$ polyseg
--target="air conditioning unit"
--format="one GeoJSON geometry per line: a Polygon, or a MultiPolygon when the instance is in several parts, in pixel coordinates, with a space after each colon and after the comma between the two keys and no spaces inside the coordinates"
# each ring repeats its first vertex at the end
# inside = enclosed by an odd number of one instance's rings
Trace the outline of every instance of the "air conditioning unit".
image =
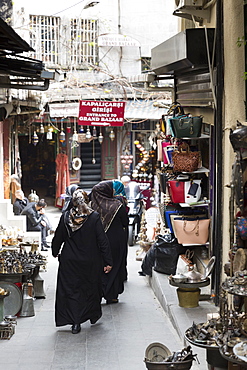
{"type": "Polygon", "coordinates": [[[203,7],[207,1],[208,0],[175,0],[175,4],[177,8],[192,7],[203,7]]]}

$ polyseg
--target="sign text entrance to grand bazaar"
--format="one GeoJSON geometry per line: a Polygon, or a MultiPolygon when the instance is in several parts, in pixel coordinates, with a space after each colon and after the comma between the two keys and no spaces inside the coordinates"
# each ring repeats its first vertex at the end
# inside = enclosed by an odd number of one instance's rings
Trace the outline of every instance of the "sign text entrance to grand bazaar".
{"type": "Polygon", "coordinates": [[[79,114],[78,123],[79,125],[96,126],[123,126],[124,122],[124,116],[125,102],[119,101],[89,101],[81,100],[79,103],[79,114]]]}

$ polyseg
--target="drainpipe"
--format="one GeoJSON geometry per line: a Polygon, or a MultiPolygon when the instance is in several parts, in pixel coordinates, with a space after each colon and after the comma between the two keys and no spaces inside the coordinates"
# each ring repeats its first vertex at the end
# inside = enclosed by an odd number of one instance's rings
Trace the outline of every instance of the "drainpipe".
{"type": "Polygon", "coordinates": [[[223,102],[224,76],[224,69],[223,58],[224,54],[223,33],[223,0],[218,0],[216,8],[216,51],[217,49],[216,58],[217,88],[216,93],[217,107],[215,110],[214,121],[213,144],[214,167],[213,171],[214,175],[213,186],[214,186],[213,193],[213,202],[214,206],[212,212],[213,229],[212,232],[212,254],[216,256],[216,264],[212,278],[212,288],[215,293],[215,304],[219,305],[219,297],[221,282],[222,260],[222,224],[223,220],[222,209],[222,190],[223,186],[222,173],[222,159],[223,155],[222,144],[222,131],[223,123],[222,125],[223,102]]]}

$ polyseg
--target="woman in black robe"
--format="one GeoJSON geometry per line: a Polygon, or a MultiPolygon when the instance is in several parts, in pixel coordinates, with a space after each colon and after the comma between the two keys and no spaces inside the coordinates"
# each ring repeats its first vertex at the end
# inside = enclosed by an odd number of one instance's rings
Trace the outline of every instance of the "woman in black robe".
{"type": "Polygon", "coordinates": [[[118,295],[124,292],[124,282],[126,279],[126,266],[127,244],[127,237],[126,228],[128,228],[128,217],[125,206],[121,201],[114,197],[113,181],[103,181],[93,187],[91,194],[91,207],[100,214],[104,229],[110,242],[111,251],[113,260],[113,267],[111,271],[108,275],[103,275],[102,279],[103,281],[103,296],[105,299],[107,304],[116,303],[118,302],[118,295]]]}
{"type": "Polygon", "coordinates": [[[59,264],[57,280],[55,311],[55,318],[56,326],[61,326],[72,324],[72,333],[75,334],[82,330],[80,324],[88,320],[93,324],[102,316],[101,304],[102,294],[102,285],[101,274],[106,274],[111,271],[112,261],[111,253],[108,240],[104,231],[99,214],[88,207],[87,202],[88,200],[87,195],[83,190],[79,189],[74,191],[72,201],[74,206],[62,215],[52,241],[52,255],[59,258],[59,264]],[[60,253],[62,244],[63,247],[60,253]]]}

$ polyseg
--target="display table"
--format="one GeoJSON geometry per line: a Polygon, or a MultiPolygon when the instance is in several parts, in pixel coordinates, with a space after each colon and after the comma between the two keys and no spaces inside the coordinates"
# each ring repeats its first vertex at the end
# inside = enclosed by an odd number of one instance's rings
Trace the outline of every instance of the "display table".
{"type": "Polygon", "coordinates": [[[208,278],[200,282],[196,283],[178,283],[173,281],[172,277],[169,277],[169,282],[171,286],[177,287],[177,293],[179,304],[180,307],[189,308],[199,307],[200,288],[203,287],[208,286],[210,283],[210,279],[208,278]]]}
{"type": "Polygon", "coordinates": [[[198,347],[206,349],[206,360],[209,365],[213,368],[218,368],[227,370],[228,368],[228,361],[222,356],[220,352],[220,348],[216,343],[211,345],[207,344],[200,343],[195,341],[193,341],[188,337],[186,333],[190,330],[188,328],[184,336],[186,340],[187,341],[191,344],[198,347]]]}

